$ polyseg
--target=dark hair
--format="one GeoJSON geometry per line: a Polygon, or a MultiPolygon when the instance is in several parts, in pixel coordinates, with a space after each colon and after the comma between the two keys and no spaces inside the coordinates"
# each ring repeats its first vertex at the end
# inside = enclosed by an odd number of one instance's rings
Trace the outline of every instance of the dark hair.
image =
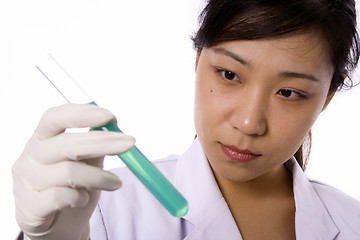
{"type": "MultiPolygon", "coordinates": [[[[198,30],[192,38],[195,49],[199,51],[203,48],[208,48],[224,42],[236,40],[251,40],[277,37],[292,34],[306,33],[313,30],[326,41],[330,59],[334,69],[329,95],[338,90],[346,88],[350,88],[355,84],[350,77],[357,64],[359,59],[359,36],[356,27],[356,12],[354,0],[239,0],[208,0],[208,1],[199,17],[200,26],[198,30]]],[[[305,170],[308,157],[303,154],[305,145],[309,150],[311,144],[304,144],[300,148],[295,155],[300,166],[305,170]]],[[[309,132],[309,141],[311,141],[311,136],[309,132]]]]}

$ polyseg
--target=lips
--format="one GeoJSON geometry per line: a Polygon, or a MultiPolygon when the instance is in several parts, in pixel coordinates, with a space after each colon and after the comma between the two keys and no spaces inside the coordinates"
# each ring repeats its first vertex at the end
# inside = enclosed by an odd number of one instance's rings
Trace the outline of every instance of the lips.
{"type": "Polygon", "coordinates": [[[254,160],[258,157],[262,155],[258,154],[256,154],[248,150],[241,150],[234,146],[229,146],[221,144],[221,148],[225,155],[229,158],[234,161],[243,162],[248,162],[254,160]]]}

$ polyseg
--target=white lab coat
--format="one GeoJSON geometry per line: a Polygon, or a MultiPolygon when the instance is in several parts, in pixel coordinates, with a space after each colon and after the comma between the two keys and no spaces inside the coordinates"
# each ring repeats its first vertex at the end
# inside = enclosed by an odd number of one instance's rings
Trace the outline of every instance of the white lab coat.
{"type": "MultiPolygon", "coordinates": [[[[90,222],[91,239],[96,240],[110,239],[115,240],[163,240],[182,239],[217,240],[221,239],[234,240],[243,239],[233,219],[229,209],[217,185],[209,165],[205,157],[200,142],[196,140],[182,156],[171,156],[155,162],[157,166],[164,174],[185,197],[189,203],[189,212],[182,218],[176,218],[171,216],[127,168],[113,170],[123,181],[122,188],[114,192],[102,192],[98,206],[95,210],[90,222]]],[[[329,186],[315,181],[309,181],[294,158],[286,163],[287,168],[293,173],[294,194],[296,209],[296,239],[301,240],[360,240],[360,202],[329,186]]]]}

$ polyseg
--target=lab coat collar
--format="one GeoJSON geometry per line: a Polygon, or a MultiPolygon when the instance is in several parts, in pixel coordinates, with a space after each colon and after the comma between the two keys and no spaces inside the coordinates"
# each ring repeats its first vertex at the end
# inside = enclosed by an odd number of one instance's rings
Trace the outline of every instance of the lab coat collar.
{"type": "MultiPolygon", "coordinates": [[[[233,218],[225,200],[223,197],[214,177],[211,169],[198,139],[196,139],[190,147],[179,159],[177,164],[175,178],[175,184],[189,202],[189,211],[183,218],[193,225],[194,229],[186,239],[224,239],[224,236],[230,236],[225,239],[242,239],[241,235],[233,218]]],[[[293,187],[296,209],[296,233],[297,239],[318,239],[331,240],[335,238],[339,231],[330,216],[324,205],[303,171],[297,163],[295,159],[293,158],[286,162],[286,166],[293,175],[293,187]]]]}
{"type": "Polygon", "coordinates": [[[336,238],[336,236],[339,232],[339,230],[333,221],[320,197],[319,196],[301,168],[297,163],[295,158],[292,158],[284,164],[293,175],[293,187],[296,210],[295,220],[296,230],[296,236],[301,236],[301,239],[318,239],[331,240],[336,238]]]}
{"type": "Polygon", "coordinates": [[[242,239],[238,229],[225,200],[222,195],[219,189],[208,162],[203,152],[199,141],[196,139],[189,149],[179,158],[177,165],[175,177],[175,183],[180,191],[189,202],[189,211],[183,218],[192,224],[194,228],[193,229],[186,239],[242,239]],[[235,236],[230,238],[228,237],[224,238],[224,236],[235,236]]]}

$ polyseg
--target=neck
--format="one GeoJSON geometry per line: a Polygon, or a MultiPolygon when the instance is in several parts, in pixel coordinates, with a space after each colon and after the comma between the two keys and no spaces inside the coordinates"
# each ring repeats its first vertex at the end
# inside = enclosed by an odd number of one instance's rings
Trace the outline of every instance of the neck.
{"type": "Polygon", "coordinates": [[[283,165],[277,169],[249,181],[243,182],[236,182],[225,179],[218,176],[216,178],[219,184],[221,190],[236,224],[244,239],[295,239],[295,203],[293,195],[292,182],[292,177],[290,172],[283,165]]]}
{"type": "Polygon", "coordinates": [[[279,168],[250,180],[243,182],[234,182],[228,179],[222,177],[215,174],[215,176],[221,191],[226,200],[234,199],[238,202],[242,200],[249,200],[253,201],[254,199],[259,200],[272,198],[293,197],[292,180],[292,174],[288,171],[284,165],[279,167],[279,168]]]}

